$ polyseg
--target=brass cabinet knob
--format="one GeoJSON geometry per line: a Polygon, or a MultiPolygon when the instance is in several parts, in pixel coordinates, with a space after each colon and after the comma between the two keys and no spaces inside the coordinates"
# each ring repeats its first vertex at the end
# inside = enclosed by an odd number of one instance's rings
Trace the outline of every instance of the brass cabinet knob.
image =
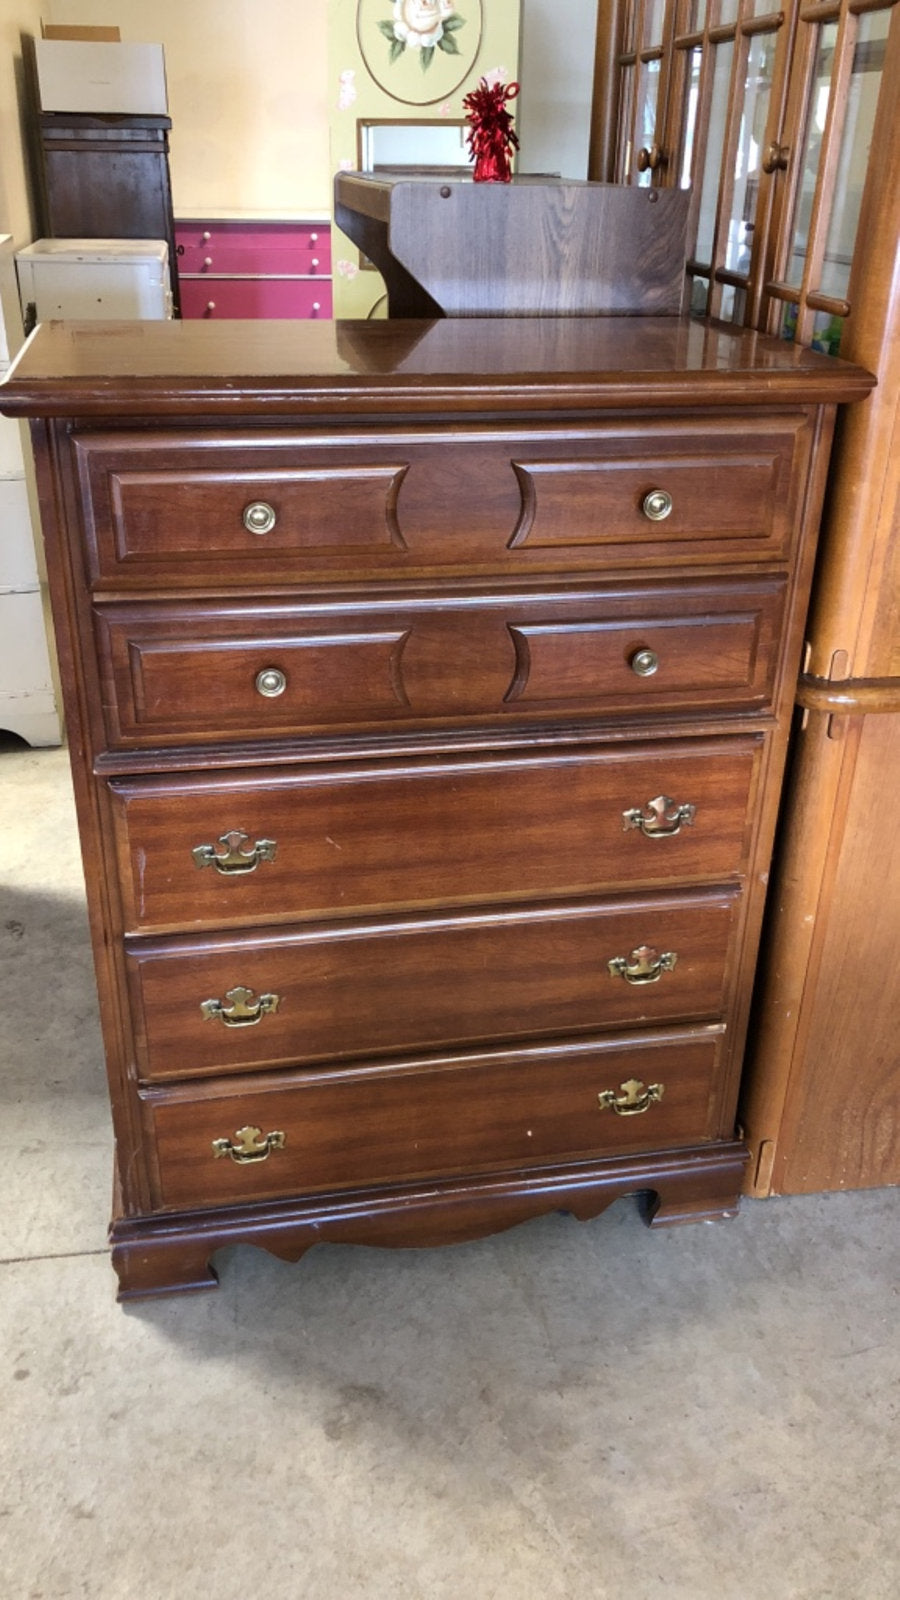
{"type": "Polygon", "coordinates": [[[636,651],[631,657],[629,663],[632,671],[639,677],[648,677],[656,673],[659,667],[659,658],[657,653],[647,648],[636,651]]]}
{"type": "Polygon", "coordinates": [[[263,535],[271,531],[275,527],[277,518],[275,510],[269,503],[262,501],[254,501],[247,505],[242,514],[243,525],[248,532],[258,535],[263,535]]]}
{"type": "Polygon", "coordinates": [[[655,171],[666,165],[668,157],[655,142],[651,147],[644,147],[639,150],[637,156],[637,167],[640,172],[655,171]]]}
{"type": "Polygon", "coordinates": [[[617,1095],[614,1090],[604,1090],[598,1096],[599,1110],[611,1109],[619,1116],[639,1115],[648,1111],[651,1104],[659,1102],[664,1095],[664,1085],[660,1083],[645,1086],[643,1081],[632,1079],[621,1084],[622,1095],[617,1095]]]}
{"type": "Polygon", "coordinates": [[[262,669],[256,676],[255,687],[262,696],[269,698],[276,698],[285,691],[287,683],[286,676],[280,669],[274,668],[262,669]]]}
{"type": "Polygon", "coordinates": [[[669,516],[673,508],[672,496],[664,489],[652,489],[642,498],[641,509],[646,518],[654,522],[663,520],[669,516]]]}

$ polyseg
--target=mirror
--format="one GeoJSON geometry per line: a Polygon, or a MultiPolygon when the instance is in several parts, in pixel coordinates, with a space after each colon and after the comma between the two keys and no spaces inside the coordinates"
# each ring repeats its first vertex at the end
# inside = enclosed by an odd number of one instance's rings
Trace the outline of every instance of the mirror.
{"type": "Polygon", "coordinates": [[[363,172],[418,170],[424,169],[446,171],[457,176],[472,170],[466,142],[467,123],[463,120],[442,119],[438,121],[368,119],[357,121],[358,169],[363,172]]]}

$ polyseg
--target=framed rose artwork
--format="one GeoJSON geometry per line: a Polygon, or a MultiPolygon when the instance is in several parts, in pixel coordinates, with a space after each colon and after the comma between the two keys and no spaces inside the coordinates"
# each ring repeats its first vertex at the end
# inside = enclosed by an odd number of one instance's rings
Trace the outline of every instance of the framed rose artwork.
{"type": "Polygon", "coordinates": [[[408,105],[428,105],[442,102],[460,88],[472,71],[481,43],[483,19],[482,0],[357,0],[357,34],[360,51],[367,70],[376,84],[394,99],[408,105]]]}

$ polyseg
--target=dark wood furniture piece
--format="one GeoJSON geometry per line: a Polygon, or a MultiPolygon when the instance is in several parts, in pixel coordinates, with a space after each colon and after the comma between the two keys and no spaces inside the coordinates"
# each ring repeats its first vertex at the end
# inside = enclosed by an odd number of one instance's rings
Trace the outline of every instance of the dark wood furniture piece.
{"type": "Polygon", "coordinates": [[[657,1223],[732,1215],[747,1153],[735,1133],[735,1112],[768,865],[835,407],[869,392],[864,370],[735,329],[669,317],[306,324],[52,324],[38,330],[4,390],[4,410],[32,418],[118,1146],[113,1255],[124,1297],[214,1285],[210,1256],[221,1245],[251,1241],[292,1260],[321,1239],[410,1246],[471,1238],[558,1208],[589,1219],[621,1194],[648,1193],[657,1223]]]}
{"type": "Polygon", "coordinates": [[[334,179],[335,223],[380,271],[386,284],[391,317],[636,314],[676,315],[682,309],[689,196],[677,189],[644,191],[621,186],[522,176],[505,185],[424,172],[415,176],[340,172],[334,179]]]}
{"type": "Polygon", "coordinates": [[[155,239],[167,241],[175,311],[179,306],[176,246],[168,155],[168,136],[172,121],[166,116],[42,112],[38,117],[42,172],[43,232],[48,237],[155,239]]]}

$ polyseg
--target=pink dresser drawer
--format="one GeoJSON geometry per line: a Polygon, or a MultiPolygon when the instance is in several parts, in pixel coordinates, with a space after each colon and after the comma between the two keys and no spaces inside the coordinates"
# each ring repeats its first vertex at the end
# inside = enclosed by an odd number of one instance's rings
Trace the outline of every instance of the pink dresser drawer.
{"type": "Polygon", "coordinates": [[[266,223],[221,223],[201,222],[179,223],[176,227],[176,244],[180,273],[184,275],[203,274],[248,274],[329,275],[331,268],[330,230],[327,224],[266,223]]]}
{"type": "Polygon", "coordinates": [[[332,292],[330,279],[319,283],[309,279],[291,278],[224,278],[194,279],[182,277],[180,281],[182,318],[233,319],[329,319],[332,314],[332,292]]]}

